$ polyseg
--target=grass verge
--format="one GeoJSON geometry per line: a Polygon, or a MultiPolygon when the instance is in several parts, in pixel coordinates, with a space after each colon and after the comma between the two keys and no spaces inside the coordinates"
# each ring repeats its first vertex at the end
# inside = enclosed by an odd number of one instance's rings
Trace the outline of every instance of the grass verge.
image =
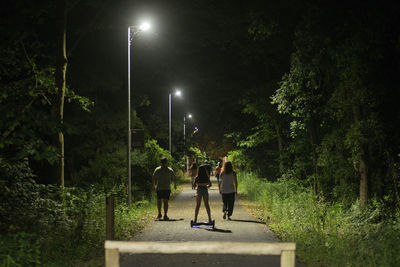
{"type": "Polygon", "coordinates": [[[251,173],[239,173],[239,191],[246,195],[248,200],[257,204],[255,210],[258,216],[267,222],[270,227],[283,241],[296,242],[297,246],[296,253],[300,260],[310,266],[400,266],[400,218],[399,214],[388,217],[380,203],[374,203],[369,207],[362,207],[357,203],[346,205],[342,203],[330,203],[315,197],[313,193],[295,180],[281,180],[277,182],[268,182],[251,173]]]}

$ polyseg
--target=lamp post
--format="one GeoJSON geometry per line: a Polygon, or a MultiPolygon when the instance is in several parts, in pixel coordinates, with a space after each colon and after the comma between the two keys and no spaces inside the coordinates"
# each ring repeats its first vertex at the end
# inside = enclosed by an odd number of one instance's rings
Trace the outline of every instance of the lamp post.
{"type": "MultiPolygon", "coordinates": [[[[169,151],[172,156],[172,143],[171,122],[171,107],[172,95],[170,92],[169,95],[169,151]]],[[[174,96],[181,96],[181,92],[180,90],[176,90],[173,94],[174,94],[174,96]]]]}
{"type": "Polygon", "coordinates": [[[150,27],[149,23],[144,23],[139,26],[129,26],[128,29],[128,98],[128,130],[127,159],[127,165],[128,199],[128,205],[131,206],[131,145],[132,141],[131,132],[131,48],[134,37],[141,32],[147,31],[150,27]]]}
{"type": "MultiPolygon", "coordinates": [[[[186,124],[186,116],[184,116],[183,132],[184,140],[184,160],[185,158],[186,172],[188,176],[189,172],[189,162],[188,162],[189,160],[187,156],[186,155],[186,130],[185,132],[186,124]]],[[[188,118],[192,118],[192,115],[190,114],[187,115],[188,118]]]]}

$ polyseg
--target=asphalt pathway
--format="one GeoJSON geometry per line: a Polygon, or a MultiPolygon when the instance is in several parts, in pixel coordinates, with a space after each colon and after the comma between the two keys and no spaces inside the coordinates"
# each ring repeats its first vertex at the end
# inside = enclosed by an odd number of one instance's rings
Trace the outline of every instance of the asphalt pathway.
{"type": "MultiPolygon", "coordinates": [[[[131,240],[136,241],[160,241],[165,242],[172,241],[176,242],[183,241],[223,241],[246,242],[281,242],[268,227],[266,224],[251,215],[245,207],[240,199],[236,198],[234,212],[230,220],[224,220],[222,210],[222,199],[219,193],[216,180],[213,176],[212,182],[213,184],[209,191],[209,199],[212,217],[215,221],[215,229],[206,226],[202,226],[198,228],[191,228],[190,221],[194,217],[195,203],[195,190],[192,190],[190,184],[186,184],[178,195],[169,204],[169,212],[168,210],[169,221],[155,220],[150,223],[138,234],[131,240]]],[[[274,256],[223,255],[219,254],[209,255],[196,255],[195,251],[191,254],[169,255],[157,255],[153,254],[139,255],[122,254],[120,262],[121,266],[125,267],[132,266],[227,266],[231,267],[238,266],[280,266],[280,256],[274,256]]],[[[203,202],[199,212],[198,221],[207,221],[208,217],[203,202]]]]}

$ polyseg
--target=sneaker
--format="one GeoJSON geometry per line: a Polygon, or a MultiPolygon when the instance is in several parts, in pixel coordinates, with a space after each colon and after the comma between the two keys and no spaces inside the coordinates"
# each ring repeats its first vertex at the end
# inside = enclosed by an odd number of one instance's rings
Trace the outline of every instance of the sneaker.
{"type": "Polygon", "coordinates": [[[166,215],[165,214],[163,219],[165,220],[169,220],[169,217],[166,215]]]}
{"type": "Polygon", "coordinates": [[[223,219],[226,219],[226,214],[227,216],[226,210],[223,215],[223,219]]]}
{"type": "Polygon", "coordinates": [[[231,218],[232,217],[228,216],[228,220],[231,220],[231,218]]]}
{"type": "Polygon", "coordinates": [[[158,214],[157,219],[161,219],[162,217],[162,215],[160,214],[158,214]]]}

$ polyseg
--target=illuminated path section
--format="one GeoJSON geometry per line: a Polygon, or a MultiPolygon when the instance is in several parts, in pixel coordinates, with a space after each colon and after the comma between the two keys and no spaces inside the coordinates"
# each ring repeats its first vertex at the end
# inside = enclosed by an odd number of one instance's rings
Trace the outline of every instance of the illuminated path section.
{"type": "MultiPolygon", "coordinates": [[[[195,190],[192,190],[189,184],[185,185],[181,193],[172,201],[170,201],[168,214],[170,221],[153,221],[134,237],[133,241],[139,241],[144,242],[148,241],[179,242],[198,241],[221,242],[281,242],[265,224],[251,215],[240,200],[236,199],[234,211],[231,221],[222,219],[222,200],[218,190],[216,179],[212,178],[213,185],[209,190],[209,195],[211,211],[212,216],[215,221],[215,229],[204,226],[197,228],[190,228],[190,220],[194,218],[195,202],[195,190]]],[[[196,254],[196,249],[193,249],[193,254],[145,254],[141,255],[121,253],[120,263],[121,267],[136,266],[237,266],[243,267],[256,266],[280,266],[280,256],[233,255],[213,254],[196,254]]],[[[201,204],[198,221],[207,221],[207,215],[203,203],[201,204]]]]}

